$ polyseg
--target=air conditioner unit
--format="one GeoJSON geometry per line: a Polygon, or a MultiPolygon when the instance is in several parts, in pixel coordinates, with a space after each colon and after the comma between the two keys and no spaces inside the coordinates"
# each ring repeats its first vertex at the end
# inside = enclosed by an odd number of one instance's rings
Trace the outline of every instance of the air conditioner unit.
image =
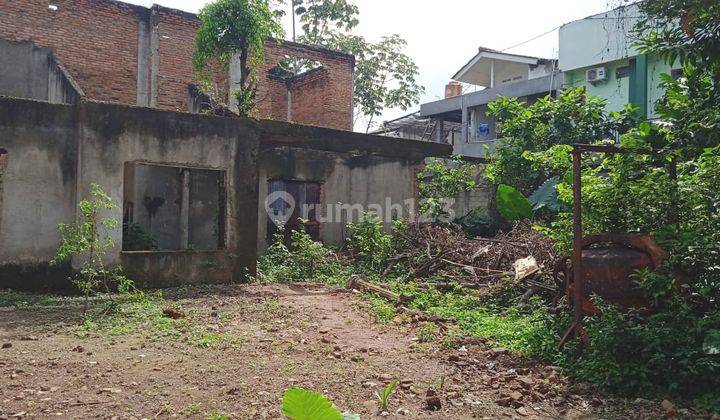
{"type": "Polygon", "coordinates": [[[607,80],[607,72],[605,67],[599,67],[586,70],[586,78],[587,82],[594,83],[607,80]]]}

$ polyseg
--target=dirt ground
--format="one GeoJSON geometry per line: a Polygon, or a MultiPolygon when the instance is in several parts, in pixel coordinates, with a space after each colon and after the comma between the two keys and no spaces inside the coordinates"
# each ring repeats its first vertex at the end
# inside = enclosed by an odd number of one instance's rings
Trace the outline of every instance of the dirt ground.
{"type": "Polygon", "coordinates": [[[376,322],[363,307],[363,299],[348,292],[319,285],[239,285],[165,291],[165,297],[187,314],[186,321],[210,332],[208,346],[198,346],[180,338],[141,331],[119,334],[104,331],[78,335],[79,308],[47,305],[30,308],[1,307],[0,317],[0,418],[225,418],[251,419],[281,418],[281,397],[287,387],[297,386],[325,393],[339,408],[360,413],[363,419],[379,416],[420,419],[510,418],[534,418],[657,417],[659,402],[610,400],[583,386],[569,384],[550,366],[529,366],[503,349],[489,349],[481,342],[468,342],[459,349],[443,349],[435,343],[419,343],[412,324],[385,324],[376,322]],[[394,378],[401,382],[385,413],[381,413],[375,392],[394,378]]]}

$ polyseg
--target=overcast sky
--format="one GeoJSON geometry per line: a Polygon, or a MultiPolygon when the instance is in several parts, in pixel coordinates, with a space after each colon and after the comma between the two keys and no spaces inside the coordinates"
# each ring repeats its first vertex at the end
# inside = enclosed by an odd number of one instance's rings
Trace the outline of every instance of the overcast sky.
{"type": "MultiPolygon", "coordinates": [[[[420,70],[420,82],[427,90],[420,102],[427,102],[439,99],[444,95],[444,86],[453,74],[475,54],[478,46],[503,50],[549,31],[565,23],[604,11],[621,0],[445,0],[441,1],[419,0],[354,0],[360,9],[360,24],[354,31],[374,41],[387,34],[398,33],[408,41],[407,54],[415,60],[420,70]]],[[[550,58],[557,55],[557,29],[534,40],[508,50],[509,52],[550,58]]],[[[200,10],[208,0],[124,0],[133,3],[148,6],[154,3],[193,12],[200,10]]],[[[412,111],[392,110],[386,112],[382,119],[390,119],[412,111]]],[[[289,29],[288,18],[285,26],[289,29]]]]}

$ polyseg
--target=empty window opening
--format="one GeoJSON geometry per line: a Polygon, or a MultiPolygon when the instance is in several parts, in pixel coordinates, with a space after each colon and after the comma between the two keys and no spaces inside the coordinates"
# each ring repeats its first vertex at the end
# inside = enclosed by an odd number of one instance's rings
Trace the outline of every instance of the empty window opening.
{"type": "Polygon", "coordinates": [[[226,216],[226,192],[224,171],[130,162],[125,164],[123,216],[123,251],[172,250],[216,250],[225,248],[226,216]]]}
{"type": "Polygon", "coordinates": [[[304,229],[314,240],[318,241],[320,234],[319,223],[317,219],[317,212],[319,208],[321,187],[319,183],[293,180],[269,180],[268,185],[268,197],[272,197],[273,201],[268,204],[268,213],[267,238],[269,243],[273,242],[276,234],[280,232],[280,226],[283,227],[284,242],[289,245],[291,232],[295,230],[304,229]],[[308,219],[304,226],[301,219],[308,219]]]}
{"type": "Polygon", "coordinates": [[[295,56],[285,55],[277,64],[268,71],[268,74],[272,77],[287,81],[291,81],[299,77],[320,69],[323,67],[319,61],[307,58],[295,56]]]}
{"type": "Polygon", "coordinates": [[[616,79],[622,79],[620,78],[630,77],[631,71],[632,71],[631,66],[622,66],[616,68],[616,79]]]}

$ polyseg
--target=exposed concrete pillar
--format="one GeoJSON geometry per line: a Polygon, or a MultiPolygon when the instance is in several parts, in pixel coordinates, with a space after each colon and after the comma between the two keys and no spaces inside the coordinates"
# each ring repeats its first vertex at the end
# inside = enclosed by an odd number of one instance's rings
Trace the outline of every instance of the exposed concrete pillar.
{"type": "Polygon", "coordinates": [[[150,89],[150,94],[149,103],[150,107],[158,107],[158,97],[159,93],[158,86],[159,60],[159,18],[157,10],[154,6],[151,12],[150,23],[150,75],[149,79],[150,89]]]}
{"type": "Polygon", "coordinates": [[[444,119],[442,118],[437,118],[436,120],[435,137],[435,141],[439,142],[443,142],[444,140],[443,136],[444,128],[444,119]]]}
{"type": "Polygon", "coordinates": [[[462,103],[461,110],[462,132],[462,142],[467,143],[469,139],[469,117],[468,113],[469,111],[467,106],[463,100],[462,103]]]}
{"type": "Polygon", "coordinates": [[[180,217],[180,249],[188,249],[189,243],[189,218],[190,210],[189,212],[190,200],[190,169],[183,169],[182,173],[180,217]]]}
{"type": "Polygon", "coordinates": [[[287,120],[288,122],[292,122],[292,91],[291,93],[292,81],[290,80],[286,80],[287,105],[287,120]]]}
{"type": "Polygon", "coordinates": [[[240,86],[242,71],[239,54],[235,53],[236,54],[232,54],[229,65],[229,79],[228,102],[230,110],[235,113],[239,113],[239,110],[237,102],[234,97],[234,92],[240,90],[240,86]]]}
{"type": "Polygon", "coordinates": [[[149,103],[149,71],[150,67],[148,61],[151,50],[151,26],[149,13],[138,17],[138,37],[137,60],[136,106],[148,107],[149,103]]]}

